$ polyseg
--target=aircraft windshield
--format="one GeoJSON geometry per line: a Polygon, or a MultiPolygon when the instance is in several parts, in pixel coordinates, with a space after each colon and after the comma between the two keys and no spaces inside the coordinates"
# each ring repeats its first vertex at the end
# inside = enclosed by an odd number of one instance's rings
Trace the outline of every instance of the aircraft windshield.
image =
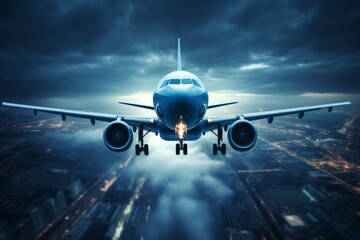
{"type": "Polygon", "coordinates": [[[182,84],[192,84],[192,83],[191,79],[182,79],[182,84]]]}
{"type": "Polygon", "coordinates": [[[201,86],[200,85],[196,80],[192,79],[194,85],[200,88],[201,86]]]}
{"type": "Polygon", "coordinates": [[[161,88],[162,88],[168,85],[169,81],[170,80],[166,80],[166,82],[165,80],[161,86],[161,88]]]}
{"type": "Polygon", "coordinates": [[[198,80],[190,79],[168,79],[164,81],[160,87],[160,88],[164,88],[165,87],[169,84],[177,85],[181,84],[188,85],[192,84],[196,86],[197,87],[201,88],[200,84],[196,81],[198,80]]]}
{"type": "Polygon", "coordinates": [[[170,84],[180,84],[180,79],[171,79],[170,82],[170,84]]]}

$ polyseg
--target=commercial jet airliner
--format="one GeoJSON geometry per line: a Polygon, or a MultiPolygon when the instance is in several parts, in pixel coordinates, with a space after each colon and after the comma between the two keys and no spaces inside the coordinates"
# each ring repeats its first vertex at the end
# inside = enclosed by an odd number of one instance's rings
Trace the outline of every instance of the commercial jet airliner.
{"type": "Polygon", "coordinates": [[[121,152],[128,150],[132,144],[133,140],[133,135],[137,130],[138,142],[135,146],[135,152],[138,156],[142,151],[146,155],[150,154],[148,144],[144,144],[144,137],[150,132],[154,133],[167,141],[176,141],[176,154],[179,155],[181,150],[185,156],[188,152],[187,141],[193,141],[198,139],[207,132],[212,132],[217,138],[217,143],[213,143],[213,154],[215,155],[219,152],[224,155],[226,154],[226,145],[223,141],[223,131],[227,132],[227,137],[231,147],[237,151],[246,151],[251,149],[255,144],[257,140],[257,131],[252,121],[262,119],[266,119],[270,125],[276,117],[293,114],[297,114],[299,119],[303,118],[305,112],[327,108],[330,113],[335,106],[347,105],[351,102],[343,102],[278,110],[210,117],[205,117],[207,109],[216,108],[236,103],[237,102],[231,102],[213,105],[208,105],[208,93],[202,81],[195,75],[187,71],[182,71],[181,60],[180,39],[178,39],[177,70],[170,73],[163,77],[157,85],[153,94],[153,106],[148,106],[131,103],[119,102],[119,103],[141,108],[149,109],[155,111],[156,117],[151,118],[131,117],[122,115],[62,109],[3,102],[2,105],[6,106],[32,109],[36,116],[38,112],[42,112],[60,115],[64,122],[68,116],[89,119],[92,125],[97,121],[109,122],[103,133],[104,144],[112,151],[121,152]]]}

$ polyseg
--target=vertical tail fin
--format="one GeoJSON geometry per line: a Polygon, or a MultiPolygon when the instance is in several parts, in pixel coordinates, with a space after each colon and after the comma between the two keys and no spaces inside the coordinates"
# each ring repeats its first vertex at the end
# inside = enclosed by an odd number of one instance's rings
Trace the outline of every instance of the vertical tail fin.
{"type": "Polygon", "coordinates": [[[177,61],[177,70],[180,71],[181,71],[182,66],[181,63],[181,49],[180,42],[180,38],[178,38],[178,46],[177,61]]]}

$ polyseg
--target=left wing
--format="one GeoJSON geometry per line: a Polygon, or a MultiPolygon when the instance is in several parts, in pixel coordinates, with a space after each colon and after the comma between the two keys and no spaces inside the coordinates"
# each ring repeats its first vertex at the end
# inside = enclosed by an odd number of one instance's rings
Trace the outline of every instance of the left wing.
{"type": "Polygon", "coordinates": [[[111,122],[119,119],[125,122],[131,126],[136,127],[143,126],[147,131],[157,132],[157,127],[154,118],[149,118],[131,117],[105,113],[91,112],[72,110],[66,109],[52,108],[37,106],[20,104],[12,103],[2,102],[2,105],[11,107],[15,107],[29,109],[33,110],[33,111],[36,116],[38,112],[42,112],[47,113],[60,115],[63,121],[65,121],[67,116],[75,117],[80,118],[90,119],[91,124],[94,125],[96,120],[101,121],[107,122],[111,122]]]}
{"type": "Polygon", "coordinates": [[[268,111],[249,113],[240,114],[234,115],[208,118],[208,123],[204,131],[209,131],[219,126],[226,126],[231,124],[237,120],[242,118],[251,121],[256,120],[263,119],[267,118],[268,122],[271,123],[275,117],[294,114],[297,114],[300,119],[304,117],[304,112],[319,110],[325,108],[327,108],[330,113],[335,106],[349,105],[352,102],[341,102],[337,103],[328,104],[309,106],[284,109],[268,111]]]}
{"type": "Polygon", "coordinates": [[[117,102],[120,104],[131,106],[142,108],[152,110],[154,110],[154,107],[152,106],[143,105],[131,103],[125,102],[117,102]]]}

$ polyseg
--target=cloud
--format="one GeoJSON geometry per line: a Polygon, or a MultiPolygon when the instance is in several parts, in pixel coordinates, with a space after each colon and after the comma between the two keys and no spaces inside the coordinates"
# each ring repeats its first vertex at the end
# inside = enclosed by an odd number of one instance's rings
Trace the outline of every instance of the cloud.
{"type": "Polygon", "coordinates": [[[175,59],[177,37],[182,37],[182,47],[183,67],[199,76],[209,89],[224,90],[239,89],[243,92],[255,94],[302,94],[307,92],[324,93],[359,93],[360,85],[359,76],[360,62],[359,51],[360,31],[357,25],[360,19],[359,4],[355,1],[340,3],[334,0],[324,2],[320,1],[279,1],[275,2],[261,1],[180,1],[117,1],[113,0],[104,2],[75,0],[70,2],[38,0],[30,2],[21,0],[14,2],[8,1],[1,3],[0,12],[0,97],[9,100],[24,100],[54,97],[75,97],[80,95],[91,97],[110,95],[127,95],[132,92],[143,92],[151,90],[164,75],[176,69],[175,59]],[[244,70],[257,69],[267,66],[272,66],[259,71],[239,71],[239,65],[244,70]]]}
{"type": "Polygon", "coordinates": [[[170,239],[175,230],[178,239],[212,239],[213,234],[212,230],[215,223],[211,220],[212,218],[209,203],[207,199],[213,199],[218,202],[225,201],[232,195],[232,191],[214,175],[219,171],[225,167],[224,162],[215,161],[210,159],[196,147],[190,147],[188,156],[174,156],[174,144],[161,141],[158,139],[150,139],[152,151],[150,156],[136,159],[131,167],[131,175],[140,174],[145,176],[152,189],[156,189],[156,191],[159,195],[155,204],[155,208],[152,212],[149,222],[145,227],[145,238],[156,239],[170,239]]]}
{"type": "Polygon", "coordinates": [[[254,63],[252,64],[246,65],[239,68],[239,70],[246,70],[244,71],[249,70],[260,69],[265,68],[269,68],[270,66],[266,64],[262,63],[254,63]]]}

